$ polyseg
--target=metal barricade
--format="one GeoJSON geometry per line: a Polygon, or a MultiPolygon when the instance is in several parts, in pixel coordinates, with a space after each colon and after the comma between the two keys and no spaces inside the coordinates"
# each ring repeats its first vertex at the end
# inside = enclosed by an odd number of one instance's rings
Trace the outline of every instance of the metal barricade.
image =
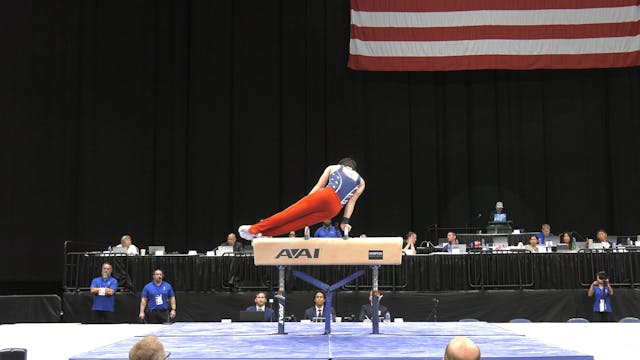
{"type": "Polygon", "coordinates": [[[581,266],[578,270],[581,286],[586,287],[590,286],[594,280],[597,272],[604,271],[608,273],[612,286],[627,286],[633,288],[640,285],[640,276],[637,276],[636,271],[640,270],[639,262],[640,260],[640,247],[632,246],[613,249],[580,249],[576,255],[582,256],[584,261],[580,261],[581,266]]]}
{"type": "MultiPolygon", "coordinates": [[[[406,272],[406,267],[401,265],[384,265],[379,268],[379,272],[378,289],[383,290],[389,290],[393,291],[405,289],[408,286],[406,272]]],[[[353,290],[357,291],[364,290],[370,290],[373,286],[373,280],[371,274],[366,271],[364,275],[343,286],[342,289],[347,290],[353,290]]],[[[350,267],[354,269],[346,269],[343,273],[355,272],[355,267],[350,267]]],[[[363,268],[361,266],[357,268],[363,268]]]]}
{"type": "Polygon", "coordinates": [[[486,288],[516,288],[520,289],[534,287],[534,264],[531,251],[521,249],[511,249],[509,250],[479,251],[470,252],[467,256],[469,260],[467,266],[467,280],[470,287],[483,290],[486,288]],[[505,264],[496,264],[496,260],[506,259],[516,261],[516,266],[505,266],[505,264]],[[514,268],[516,271],[516,282],[510,282],[509,278],[514,268]],[[505,254],[516,255],[501,259],[500,256],[505,254]],[[504,281],[490,281],[491,278],[504,281]],[[501,266],[501,271],[497,268],[501,266]]]}

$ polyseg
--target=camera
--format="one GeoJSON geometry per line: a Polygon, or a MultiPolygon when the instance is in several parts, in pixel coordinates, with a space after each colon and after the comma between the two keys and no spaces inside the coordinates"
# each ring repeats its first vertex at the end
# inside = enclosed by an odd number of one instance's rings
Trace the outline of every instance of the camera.
{"type": "Polygon", "coordinates": [[[600,272],[598,272],[597,275],[598,279],[600,279],[602,281],[607,281],[609,278],[606,272],[602,271],[600,272]]]}

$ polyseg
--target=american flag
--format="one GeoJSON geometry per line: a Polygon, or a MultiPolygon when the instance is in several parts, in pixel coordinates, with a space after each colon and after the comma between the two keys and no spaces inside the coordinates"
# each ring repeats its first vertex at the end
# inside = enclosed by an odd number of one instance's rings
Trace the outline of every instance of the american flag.
{"type": "Polygon", "coordinates": [[[640,62],[640,0],[391,0],[351,0],[351,31],[349,67],[356,70],[389,71],[439,71],[481,69],[571,69],[639,66],[640,62]]]}

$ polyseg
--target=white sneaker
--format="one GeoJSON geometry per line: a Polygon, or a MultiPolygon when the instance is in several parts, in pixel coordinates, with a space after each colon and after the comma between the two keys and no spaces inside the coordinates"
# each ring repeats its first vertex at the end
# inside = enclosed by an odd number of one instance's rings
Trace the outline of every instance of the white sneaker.
{"type": "Polygon", "coordinates": [[[249,240],[253,240],[254,236],[249,232],[251,225],[243,225],[238,228],[238,232],[240,236],[244,239],[249,240]]]}

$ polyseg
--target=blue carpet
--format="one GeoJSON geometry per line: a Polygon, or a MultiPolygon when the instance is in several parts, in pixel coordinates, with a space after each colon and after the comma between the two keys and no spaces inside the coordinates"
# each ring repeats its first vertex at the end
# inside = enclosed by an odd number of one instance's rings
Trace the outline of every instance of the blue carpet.
{"type": "MultiPolygon", "coordinates": [[[[324,323],[286,323],[287,335],[277,335],[277,323],[175,323],[151,334],[158,336],[173,359],[382,359],[442,359],[445,346],[454,336],[467,336],[480,346],[483,359],[594,360],[591,356],[545,344],[533,339],[513,333],[497,326],[483,322],[470,323],[384,323],[380,324],[380,335],[371,335],[371,324],[355,323],[333,323],[331,335],[323,335],[324,323]]],[[[72,357],[72,359],[127,359],[129,350],[141,337],[135,337],[72,357]]]]}

